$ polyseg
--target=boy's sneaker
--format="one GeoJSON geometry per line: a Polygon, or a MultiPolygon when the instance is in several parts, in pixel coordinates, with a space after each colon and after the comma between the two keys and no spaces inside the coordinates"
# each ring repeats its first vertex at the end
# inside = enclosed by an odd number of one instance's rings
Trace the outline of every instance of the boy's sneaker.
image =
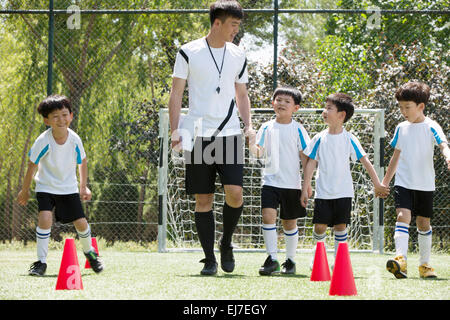
{"type": "Polygon", "coordinates": [[[203,268],[200,273],[202,275],[207,275],[209,276],[217,274],[217,263],[218,262],[207,259],[202,259],[200,262],[205,264],[203,268]]]}
{"type": "Polygon", "coordinates": [[[235,262],[233,253],[233,249],[232,245],[227,246],[223,246],[220,242],[219,248],[221,259],[221,266],[222,270],[229,273],[233,272],[233,271],[235,267],[235,262]]]}
{"type": "Polygon", "coordinates": [[[436,278],[437,276],[434,270],[431,266],[426,263],[425,263],[420,266],[419,267],[419,274],[421,278],[427,279],[436,278]]]}
{"type": "Polygon", "coordinates": [[[91,267],[94,271],[96,273],[100,273],[104,268],[102,261],[99,258],[98,254],[94,251],[89,251],[88,253],[84,253],[85,256],[89,262],[89,263],[91,267]]]}
{"type": "Polygon", "coordinates": [[[29,275],[43,276],[45,273],[47,268],[47,264],[40,261],[37,261],[32,264],[31,265],[29,269],[29,275]]]}
{"type": "Polygon", "coordinates": [[[296,264],[292,260],[288,258],[282,265],[281,274],[295,274],[296,272],[296,264]]]}
{"type": "Polygon", "coordinates": [[[278,261],[276,260],[272,260],[271,256],[269,255],[265,261],[263,265],[259,270],[259,274],[262,275],[271,275],[280,273],[280,266],[278,261]]]}
{"type": "Polygon", "coordinates": [[[402,256],[397,256],[392,259],[387,260],[386,269],[393,274],[398,279],[407,278],[407,264],[405,258],[402,256]]]}

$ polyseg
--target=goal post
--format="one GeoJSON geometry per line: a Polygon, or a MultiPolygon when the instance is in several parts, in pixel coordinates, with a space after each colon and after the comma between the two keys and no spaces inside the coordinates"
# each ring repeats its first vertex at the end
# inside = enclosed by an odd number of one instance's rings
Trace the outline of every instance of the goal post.
{"type": "MultiPolygon", "coordinates": [[[[168,108],[162,108],[159,113],[159,141],[160,145],[158,177],[159,210],[158,217],[158,252],[177,251],[202,250],[197,235],[194,218],[195,200],[193,196],[186,194],[184,181],[185,169],[182,155],[173,151],[170,142],[168,108]]],[[[355,192],[351,216],[351,222],[348,228],[348,240],[351,251],[375,252],[383,253],[384,237],[383,215],[384,205],[383,200],[375,197],[371,180],[361,163],[359,161],[350,163],[355,192]]],[[[244,209],[233,237],[234,251],[265,251],[262,231],[262,220],[260,204],[261,176],[262,163],[252,156],[245,145],[244,180],[243,185],[244,209]]],[[[383,157],[385,133],[384,126],[384,109],[356,109],[353,116],[345,125],[346,129],[357,136],[380,178],[384,175],[383,157]]],[[[302,123],[311,138],[327,127],[321,116],[323,109],[299,109],[292,118],[302,123]]],[[[299,240],[298,251],[306,250],[310,251],[314,245],[312,233],[313,200],[310,200],[307,207],[307,217],[298,219],[299,240]]],[[[216,223],[215,240],[221,239],[222,231],[222,210],[225,196],[219,179],[217,177],[213,208],[216,223]]],[[[271,107],[251,110],[253,129],[258,130],[261,125],[275,116],[271,107]]],[[[278,246],[283,252],[284,244],[281,224],[278,217],[277,222],[278,246]]],[[[329,249],[334,246],[334,238],[331,228],[327,228],[327,241],[329,249]]],[[[182,109],[181,113],[186,114],[189,109],[182,109]]],[[[314,191],[315,178],[312,182],[314,191]]]]}

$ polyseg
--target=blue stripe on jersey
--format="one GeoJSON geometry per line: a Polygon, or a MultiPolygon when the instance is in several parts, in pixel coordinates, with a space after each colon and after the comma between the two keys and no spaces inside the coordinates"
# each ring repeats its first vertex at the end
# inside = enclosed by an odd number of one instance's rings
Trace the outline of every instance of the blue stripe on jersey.
{"type": "Polygon", "coordinates": [[[300,128],[298,128],[299,138],[300,136],[301,145],[303,150],[307,147],[306,143],[300,128]]]}
{"type": "Polygon", "coordinates": [[[258,143],[259,146],[263,147],[264,145],[266,131],[268,127],[267,125],[263,130],[263,132],[261,136],[260,141],[258,143]]]}
{"type": "Polygon", "coordinates": [[[392,140],[391,145],[391,146],[395,148],[398,140],[399,130],[400,128],[398,127],[396,132],[395,133],[394,139],[392,140]]]}
{"type": "Polygon", "coordinates": [[[80,149],[79,148],[77,144],[75,149],[77,154],[77,164],[82,164],[80,149]]]}
{"type": "Polygon", "coordinates": [[[442,143],[442,139],[439,136],[436,130],[432,127],[430,127],[431,130],[435,139],[437,144],[440,145],[442,143]]]}
{"type": "Polygon", "coordinates": [[[47,152],[49,148],[49,147],[48,143],[42,150],[38,156],[35,162],[35,164],[38,164],[40,160],[47,152]]]}
{"type": "Polygon", "coordinates": [[[357,156],[357,160],[360,160],[363,156],[361,152],[358,148],[356,144],[353,140],[353,139],[350,138],[351,142],[352,145],[355,151],[357,156]]]}
{"type": "Polygon", "coordinates": [[[317,150],[320,144],[321,138],[319,138],[314,146],[314,147],[310,155],[309,154],[309,158],[314,159],[314,161],[317,155],[317,150]]]}

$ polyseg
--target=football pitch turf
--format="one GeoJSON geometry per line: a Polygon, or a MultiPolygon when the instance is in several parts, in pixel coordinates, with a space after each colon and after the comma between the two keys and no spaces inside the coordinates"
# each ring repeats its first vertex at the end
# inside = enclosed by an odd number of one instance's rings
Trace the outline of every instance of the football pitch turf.
{"type": "MultiPolygon", "coordinates": [[[[393,254],[350,253],[351,261],[358,295],[346,297],[329,295],[330,282],[311,282],[309,265],[312,253],[298,253],[296,257],[297,269],[296,275],[279,275],[262,278],[257,272],[267,256],[262,252],[235,252],[236,268],[232,274],[225,273],[219,268],[216,276],[201,276],[199,273],[203,265],[199,262],[203,257],[202,252],[181,252],[159,253],[152,250],[128,250],[123,248],[103,247],[99,244],[99,250],[106,267],[102,273],[96,274],[90,269],[84,269],[85,259],[77,240],[78,259],[82,276],[83,290],[55,290],[62,253],[62,247],[49,249],[47,274],[42,277],[29,276],[27,272],[30,264],[36,260],[35,245],[22,246],[0,245],[0,300],[329,300],[343,299],[351,300],[448,300],[450,296],[450,255],[434,253],[431,258],[431,264],[436,270],[438,278],[433,280],[420,279],[418,271],[418,254],[408,255],[408,279],[397,280],[385,268],[386,262],[393,254]]],[[[329,265],[333,262],[333,254],[327,253],[329,265]]],[[[280,263],[284,261],[284,252],[279,252],[280,263]]],[[[216,256],[221,257],[217,251],[216,256]]]]}

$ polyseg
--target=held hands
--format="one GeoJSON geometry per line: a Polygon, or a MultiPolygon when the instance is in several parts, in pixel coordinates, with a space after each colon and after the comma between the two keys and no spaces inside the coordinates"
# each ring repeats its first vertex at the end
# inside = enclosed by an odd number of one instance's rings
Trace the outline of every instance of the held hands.
{"type": "Polygon", "coordinates": [[[86,201],[91,200],[92,196],[92,194],[88,187],[80,187],[80,197],[82,201],[86,201]]]}
{"type": "Polygon", "coordinates": [[[248,138],[248,143],[250,146],[255,145],[256,136],[256,132],[251,126],[247,127],[247,125],[244,129],[244,135],[247,141],[248,138]]]}
{"type": "Polygon", "coordinates": [[[389,195],[390,191],[389,187],[384,185],[385,184],[381,183],[379,184],[374,186],[375,192],[375,196],[381,198],[385,198],[389,195]]]}

